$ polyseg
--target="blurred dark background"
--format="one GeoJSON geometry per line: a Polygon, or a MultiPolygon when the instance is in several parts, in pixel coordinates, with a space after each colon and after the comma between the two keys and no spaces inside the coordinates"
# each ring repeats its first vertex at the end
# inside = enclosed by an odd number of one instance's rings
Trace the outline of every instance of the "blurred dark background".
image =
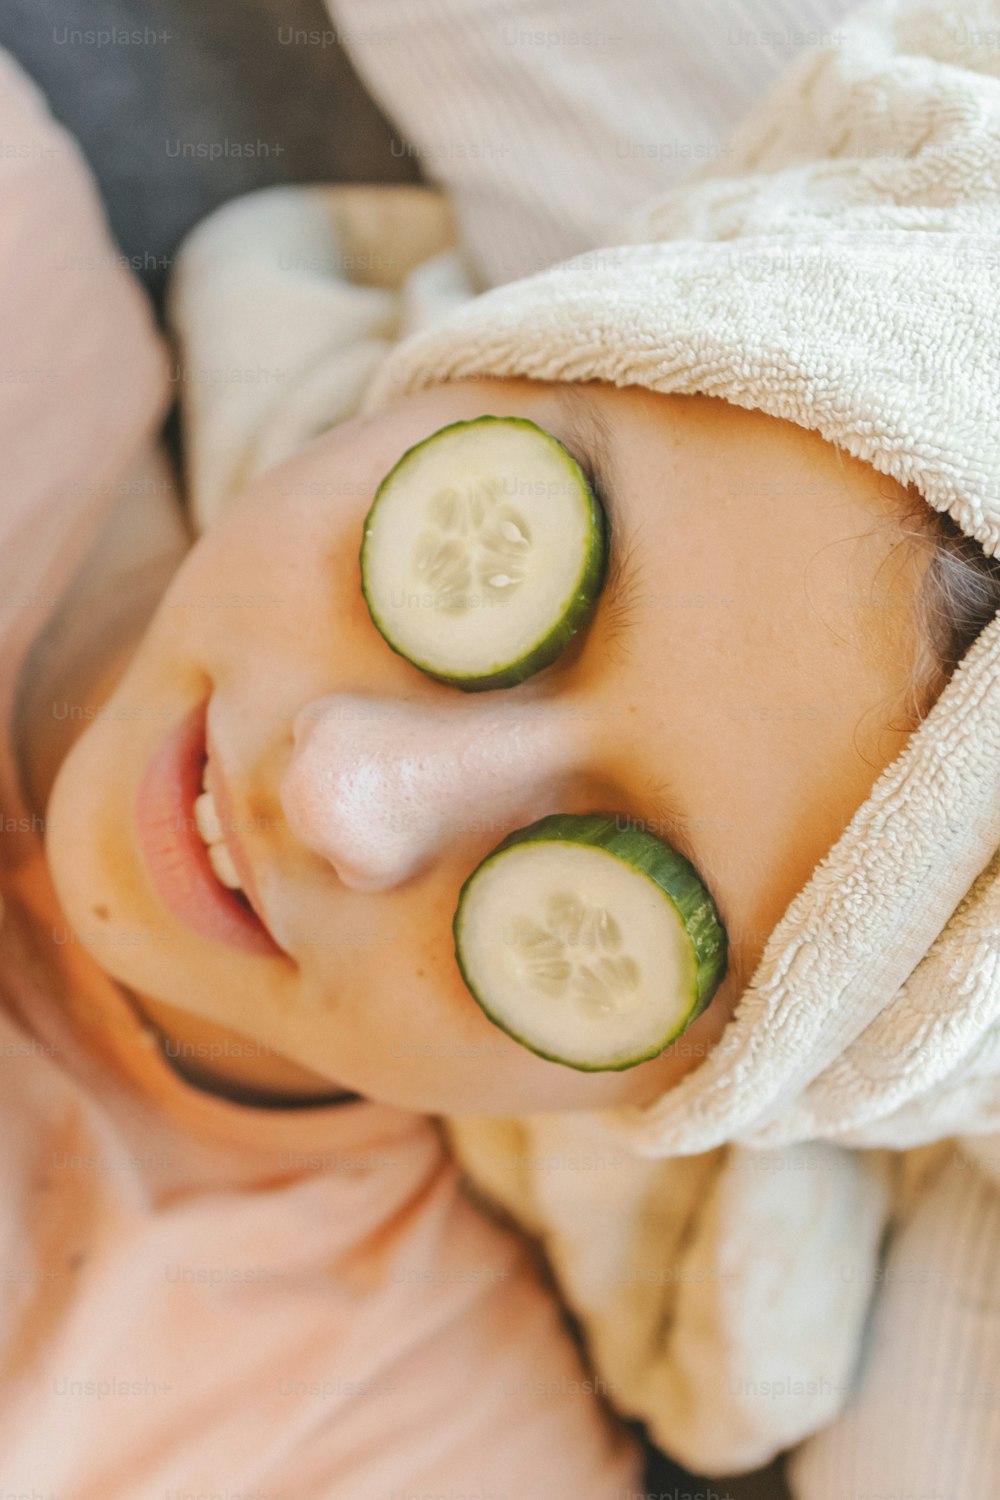
{"type": "MultiPolygon", "coordinates": [[[[188,230],[223,201],[277,182],[420,182],[418,160],[407,152],[335,41],[326,45],[291,40],[297,30],[333,34],[334,26],[319,0],[74,0],[4,0],[0,10],[0,42],[40,85],[54,114],[79,141],[100,186],[113,235],[159,308],[175,252],[188,230]],[[252,143],[255,154],[206,158],[180,154],[182,142],[252,143]],[[100,31],[143,33],[142,40],[102,45],[72,35],[100,31]]],[[[651,1449],[645,1487],[652,1500],[789,1500],[778,1464],[741,1479],[708,1480],[690,1475],[651,1449]]]]}
{"type": "Polygon", "coordinates": [[[115,239],[159,304],[173,255],[186,232],[221,202],[255,189],[283,182],[410,182],[422,180],[417,158],[403,152],[391,129],[339,46],[290,41],[296,30],[334,34],[333,21],[317,0],[106,0],[4,0],[0,8],[0,41],[42,88],[55,115],[78,139],[99,181],[115,239]],[[180,144],[201,141],[255,146],[256,155],[208,158],[180,154],[180,144]],[[143,40],[100,46],[72,35],[102,30],[143,34],[143,40]]]}

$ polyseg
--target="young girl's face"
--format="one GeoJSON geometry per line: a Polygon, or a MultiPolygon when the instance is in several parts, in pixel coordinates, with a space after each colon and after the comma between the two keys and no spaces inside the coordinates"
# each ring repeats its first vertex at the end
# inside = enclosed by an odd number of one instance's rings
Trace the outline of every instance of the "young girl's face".
{"type": "Polygon", "coordinates": [[[913,567],[889,525],[886,480],[803,429],[707,398],[662,396],[637,388],[472,380],[437,386],[333,430],[234,500],[188,554],[123,677],[63,762],[48,809],[48,855],[65,912],[98,964],[137,995],[253,1039],[341,1088],[430,1113],[523,1113],[648,1102],[703,1060],[728,1020],[776,922],[907,737],[898,709],[908,681],[913,567]],[[658,1057],[625,1071],[586,1073],[534,1056],[490,1022],[464,985],[454,955],[452,920],[463,881],[507,833],[547,813],[619,813],[685,853],[710,889],[729,937],[729,970],[709,1009],[658,1057]],[[612,510],[612,571],[591,619],[555,662],[517,687],[469,694],[431,679],[389,647],[373,624],[359,584],[361,528],[379,482],[407,448],[448,423],[485,414],[526,416],[563,441],[586,469],[600,465],[612,510]],[[193,877],[188,844],[207,734],[212,780],[231,852],[260,920],[240,916],[237,899],[193,877]],[[300,798],[306,756],[310,775],[326,774],[326,802],[311,814],[300,798]],[[154,870],[148,849],[157,818],[165,854],[154,870]],[[365,803],[366,768],[378,779],[379,796],[365,803]]]}

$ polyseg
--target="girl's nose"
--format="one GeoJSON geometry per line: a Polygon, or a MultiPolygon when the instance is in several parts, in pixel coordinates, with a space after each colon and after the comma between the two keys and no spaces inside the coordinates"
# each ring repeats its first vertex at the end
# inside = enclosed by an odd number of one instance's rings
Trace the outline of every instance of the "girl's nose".
{"type": "Polygon", "coordinates": [[[364,891],[384,890],[410,877],[468,823],[496,825],[498,843],[506,831],[559,808],[551,801],[559,778],[580,752],[579,733],[571,734],[570,717],[548,704],[463,698],[449,703],[423,704],[338,693],[306,704],[293,721],[294,751],[279,791],[284,813],[295,836],[330,862],[345,885],[364,891]]]}

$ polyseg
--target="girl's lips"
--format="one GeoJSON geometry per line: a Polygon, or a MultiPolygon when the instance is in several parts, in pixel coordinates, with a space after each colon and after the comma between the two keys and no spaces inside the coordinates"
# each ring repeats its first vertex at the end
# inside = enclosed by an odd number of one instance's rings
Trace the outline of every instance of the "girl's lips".
{"type": "Polygon", "coordinates": [[[214,874],[194,820],[194,801],[201,791],[206,752],[207,700],[188,713],[169,733],[151,757],[141,779],[135,806],[138,841],[155,889],[169,911],[197,933],[231,947],[273,957],[283,953],[253,910],[235,893],[222,886],[214,874]]]}

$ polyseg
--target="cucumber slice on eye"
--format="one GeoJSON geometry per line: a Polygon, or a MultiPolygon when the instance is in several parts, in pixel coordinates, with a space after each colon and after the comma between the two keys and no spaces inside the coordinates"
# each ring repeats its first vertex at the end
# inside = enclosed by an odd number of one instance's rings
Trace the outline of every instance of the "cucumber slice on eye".
{"type": "Polygon", "coordinates": [[[562,443],[527,418],[487,416],[451,424],[407,450],[379,486],[365,521],[361,557],[362,590],[373,622],[392,649],[432,677],[469,691],[514,686],[551,663],[582,625],[601,591],[607,566],[604,516],[579,465],[562,443]]]}
{"type": "Polygon", "coordinates": [[[728,940],[713,900],[690,861],[655,836],[604,814],[555,815],[543,818],[505,838],[462,885],[453,925],[456,957],[466,985],[489,1019],[528,1049],[552,1061],[584,1071],[624,1070],[658,1055],[707,1007],[726,972],[728,940]]]}

